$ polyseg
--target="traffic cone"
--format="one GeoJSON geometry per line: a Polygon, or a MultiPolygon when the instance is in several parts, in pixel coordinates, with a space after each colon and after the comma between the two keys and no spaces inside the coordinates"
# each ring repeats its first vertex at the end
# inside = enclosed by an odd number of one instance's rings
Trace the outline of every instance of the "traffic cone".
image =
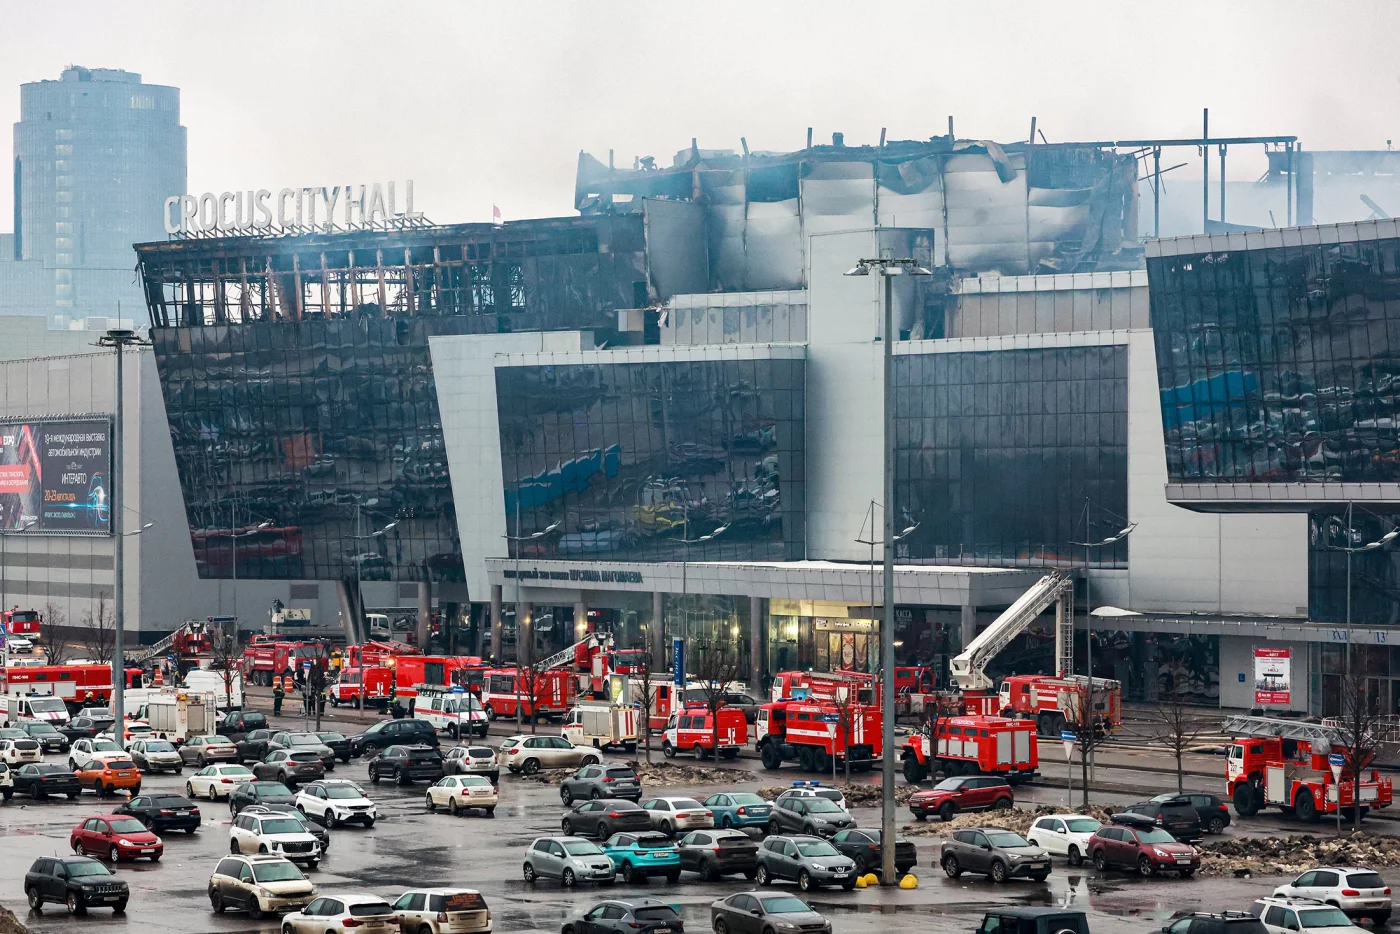
{"type": "Polygon", "coordinates": [[[162,670],[157,668],[154,673],[154,679],[153,684],[158,687],[163,686],[164,680],[162,670]]]}

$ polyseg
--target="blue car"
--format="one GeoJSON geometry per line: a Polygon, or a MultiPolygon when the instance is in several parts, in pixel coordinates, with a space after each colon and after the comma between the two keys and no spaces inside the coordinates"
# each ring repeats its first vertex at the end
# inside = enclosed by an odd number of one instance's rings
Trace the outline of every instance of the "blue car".
{"type": "Polygon", "coordinates": [[[722,793],[711,796],[702,803],[713,812],[715,826],[725,828],[766,827],[772,812],[771,803],[753,793],[722,793]]]}
{"type": "Polygon", "coordinates": [[[675,841],[663,833],[649,831],[645,832],[618,832],[602,844],[602,850],[610,859],[619,876],[628,883],[642,883],[648,876],[665,875],[668,882],[678,882],[681,872],[680,851],[675,841]]]}

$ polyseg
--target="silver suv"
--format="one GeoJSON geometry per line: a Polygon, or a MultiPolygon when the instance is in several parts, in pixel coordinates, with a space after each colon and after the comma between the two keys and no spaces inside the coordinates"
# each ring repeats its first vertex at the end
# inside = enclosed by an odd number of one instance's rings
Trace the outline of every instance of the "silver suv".
{"type": "Polygon", "coordinates": [[[559,879],[562,885],[568,887],[580,882],[589,881],[611,884],[615,881],[615,870],[609,857],[593,842],[576,836],[539,837],[529,845],[523,864],[524,879],[528,883],[542,877],[559,879]]]}
{"type": "Polygon", "coordinates": [[[1045,849],[1031,844],[1019,833],[1000,827],[984,827],[956,831],[941,846],[941,863],[947,876],[956,880],[963,872],[985,874],[994,882],[1000,883],[1016,877],[1028,877],[1038,882],[1046,880],[1051,870],[1050,856],[1045,849]]]}
{"type": "Polygon", "coordinates": [[[533,774],[544,768],[572,768],[602,762],[601,752],[590,747],[576,746],[561,736],[527,735],[518,735],[507,738],[501,745],[501,757],[509,771],[533,774]]]}

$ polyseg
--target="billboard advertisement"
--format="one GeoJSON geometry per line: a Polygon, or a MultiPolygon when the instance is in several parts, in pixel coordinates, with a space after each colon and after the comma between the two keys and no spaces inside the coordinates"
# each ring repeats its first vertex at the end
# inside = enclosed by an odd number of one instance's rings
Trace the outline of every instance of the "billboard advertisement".
{"type": "Polygon", "coordinates": [[[1254,661],[1255,706],[1291,706],[1291,649],[1269,648],[1254,648],[1254,661]]]}
{"type": "Polygon", "coordinates": [[[81,419],[41,419],[0,423],[0,533],[110,535],[109,484],[111,473],[111,420],[104,418],[81,419]]]}

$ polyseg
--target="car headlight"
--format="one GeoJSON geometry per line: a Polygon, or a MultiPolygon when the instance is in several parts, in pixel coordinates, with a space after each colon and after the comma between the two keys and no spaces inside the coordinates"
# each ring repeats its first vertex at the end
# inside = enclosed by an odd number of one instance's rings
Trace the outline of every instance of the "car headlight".
{"type": "Polygon", "coordinates": [[[269,890],[260,886],[256,890],[257,894],[262,897],[267,898],[273,897],[273,893],[269,890]]]}
{"type": "Polygon", "coordinates": [[[823,864],[813,864],[812,869],[819,871],[826,871],[827,867],[823,864]]]}
{"type": "Polygon", "coordinates": [[[134,844],[130,841],[123,838],[118,840],[118,844],[122,846],[137,846],[134,844]]]}
{"type": "Polygon", "coordinates": [[[1153,852],[1158,856],[1165,858],[1169,858],[1172,856],[1169,852],[1164,850],[1159,847],[1154,847],[1153,852]]]}

